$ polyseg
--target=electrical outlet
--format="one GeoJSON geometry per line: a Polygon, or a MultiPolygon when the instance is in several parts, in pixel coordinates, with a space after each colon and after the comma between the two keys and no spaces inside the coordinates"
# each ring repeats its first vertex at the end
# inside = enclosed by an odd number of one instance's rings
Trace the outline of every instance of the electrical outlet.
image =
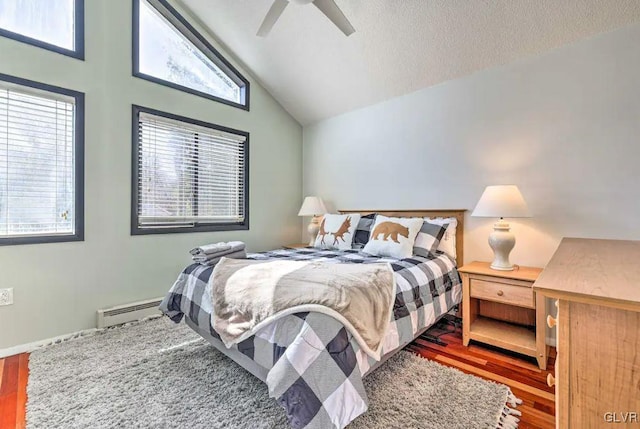
{"type": "Polygon", "coordinates": [[[0,289],[0,306],[12,305],[13,303],[13,288],[9,288],[5,289],[0,289]]]}

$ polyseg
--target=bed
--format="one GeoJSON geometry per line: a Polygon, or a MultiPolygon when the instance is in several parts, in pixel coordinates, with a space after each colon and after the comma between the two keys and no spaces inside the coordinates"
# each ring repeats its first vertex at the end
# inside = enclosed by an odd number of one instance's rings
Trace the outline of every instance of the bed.
{"type": "Polygon", "coordinates": [[[323,250],[311,248],[274,250],[269,252],[249,254],[248,258],[262,260],[317,260],[335,263],[353,263],[364,264],[380,262],[391,263],[396,283],[395,301],[388,331],[383,342],[382,357],[378,362],[363,351],[358,343],[339,321],[325,314],[314,312],[305,312],[288,315],[262,328],[254,335],[229,348],[225,347],[211,324],[213,308],[210,290],[208,286],[214,267],[193,264],[184,269],[161,304],[161,311],[177,323],[184,319],[185,323],[219,350],[267,384],[270,395],[285,409],[291,428],[314,428],[343,427],[367,410],[368,403],[362,380],[382,363],[415,339],[461,302],[461,289],[460,278],[456,268],[462,260],[463,210],[363,211],[345,210],[340,213],[380,214],[399,217],[455,217],[458,224],[455,238],[456,258],[439,251],[426,257],[415,256],[401,260],[372,256],[356,250],[323,250]]]}

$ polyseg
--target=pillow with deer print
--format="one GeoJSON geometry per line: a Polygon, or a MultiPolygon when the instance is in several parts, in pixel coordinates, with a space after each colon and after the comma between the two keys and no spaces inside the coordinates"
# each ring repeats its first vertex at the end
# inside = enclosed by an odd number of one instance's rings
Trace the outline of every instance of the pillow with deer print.
{"type": "Polygon", "coordinates": [[[373,255],[380,256],[386,256],[401,259],[412,257],[414,244],[417,235],[421,228],[424,221],[422,218],[408,218],[388,217],[381,215],[377,215],[374,224],[371,228],[371,233],[368,241],[363,250],[363,252],[373,255]]]}
{"type": "Polygon", "coordinates": [[[314,247],[318,248],[327,249],[348,250],[352,248],[353,238],[360,219],[360,214],[348,214],[343,215],[333,214],[325,214],[320,224],[320,229],[315,242],[314,247]]]}

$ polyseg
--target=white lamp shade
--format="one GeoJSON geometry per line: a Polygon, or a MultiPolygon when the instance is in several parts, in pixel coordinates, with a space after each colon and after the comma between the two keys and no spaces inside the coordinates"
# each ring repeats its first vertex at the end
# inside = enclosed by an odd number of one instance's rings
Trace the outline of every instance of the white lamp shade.
{"type": "Polygon", "coordinates": [[[516,218],[531,217],[528,207],[524,199],[517,186],[513,185],[498,185],[496,186],[487,186],[471,215],[473,217],[499,217],[516,218]]]}
{"type": "Polygon", "coordinates": [[[298,214],[298,216],[313,216],[325,214],[328,212],[321,198],[313,196],[307,196],[304,201],[298,214]]]}

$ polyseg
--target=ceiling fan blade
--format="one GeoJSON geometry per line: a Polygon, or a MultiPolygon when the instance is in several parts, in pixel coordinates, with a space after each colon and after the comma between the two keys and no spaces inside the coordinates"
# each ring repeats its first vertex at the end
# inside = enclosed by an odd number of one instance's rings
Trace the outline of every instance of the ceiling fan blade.
{"type": "Polygon", "coordinates": [[[288,0],[275,0],[264,19],[256,35],[262,37],[266,37],[288,4],[288,0]]]}
{"type": "Polygon", "coordinates": [[[348,36],[355,32],[354,28],[337,5],[334,0],[314,0],[313,4],[333,22],[346,36],[348,36]]]}

